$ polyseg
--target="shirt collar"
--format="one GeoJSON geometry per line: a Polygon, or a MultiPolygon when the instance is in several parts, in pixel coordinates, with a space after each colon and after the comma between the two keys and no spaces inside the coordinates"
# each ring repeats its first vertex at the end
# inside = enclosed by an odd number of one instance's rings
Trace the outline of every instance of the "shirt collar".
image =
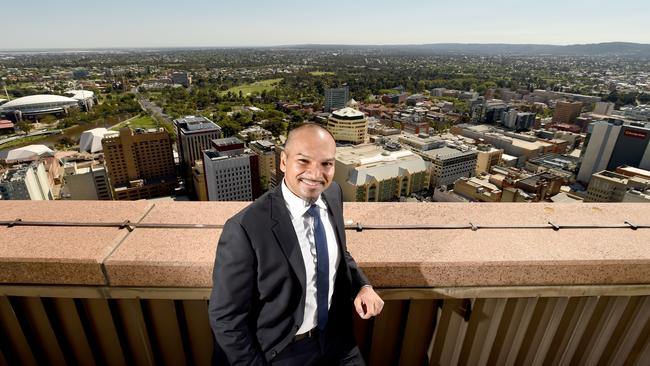
{"type": "MultiPolygon", "coordinates": [[[[284,179],[283,179],[281,187],[284,200],[286,206],[290,212],[292,218],[302,217],[307,211],[311,205],[311,203],[302,199],[294,194],[288,187],[284,179]]],[[[322,198],[322,194],[314,203],[322,209],[327,209],[327,206],[322,198]]]]}

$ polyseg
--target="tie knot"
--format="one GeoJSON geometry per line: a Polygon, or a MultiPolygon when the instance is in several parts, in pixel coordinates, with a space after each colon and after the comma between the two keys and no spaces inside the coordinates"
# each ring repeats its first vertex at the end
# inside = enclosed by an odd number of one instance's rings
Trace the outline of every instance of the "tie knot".
{"type": "Polygon", "coordinates": [[[319,209],[318,205],[314,204],[312,204],[308,210],[309,215],[313,217],[319,217],[319,209]]]}

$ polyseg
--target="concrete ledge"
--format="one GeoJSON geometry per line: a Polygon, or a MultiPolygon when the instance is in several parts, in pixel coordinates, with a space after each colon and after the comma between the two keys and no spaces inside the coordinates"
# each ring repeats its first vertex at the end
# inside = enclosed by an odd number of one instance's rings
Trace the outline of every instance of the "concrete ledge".
{"type": "MultiPolygon", "coordinates": [[[[0,283],[49,284],[92,285],[108,284],[102,266],[105,260],[130,232],[116,228],[65,227],[5,227],[0,227],[0,283]]],[[[0,206],[0,220],[12,220],[20,218],[25,221],[90,222],[121,222],[125,220],[136,222],[142,218],[153,205],[145,201],[117,203],[106,201],[1,201],[0,206]]]]}
{"type": "MultiPolygon", "coordinates": [[[[104,263],[110,284],[115,286],[188,287],[212,287],[211,277],[218,239],[221,233],[221,229],[135,229],[104,263]]],[[[247,203],[217,202],[158,202],[142,221],[143,223],[212,224],[223,225],[225,221],[247,205],[247,203]]]]}
{"type": "MultiPolygon", "coordinates": [[[[650,229],[537,229],[381,230],[347,231],[348,248],[376,287],[439,287],[650,284],[650,229]]],[[[211,272],[220,229],[201,229],[137,228],[132,233],[125,229],[76,227],[0,227],[0,284],[103,285],[125,287],[172,287],[207,288],[211,286],[211,272]]],[[[396,225],[405,224],[458,225],[472,223],[484,225],[543,225],[548,223],[601,225],[625,223],[650,224],[650,204],[502,204],[346,203],[345,208],[345,223],[396,225]]],[[[0,201],[0,220],[20,219],[39,221],[121,222],[125,220],[147,223],[221,224],[249,203],[207,202],[125,202],[71,201],[46,202],[30,201],[0,201]]]]}

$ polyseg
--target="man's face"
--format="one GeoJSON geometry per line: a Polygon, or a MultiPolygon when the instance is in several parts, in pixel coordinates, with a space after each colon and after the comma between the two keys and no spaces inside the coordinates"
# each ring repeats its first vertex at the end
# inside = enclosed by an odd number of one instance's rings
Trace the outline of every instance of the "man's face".
{"type": "Polygon", "coordinates": [[[290,191],[304,200],[313,203],[331,183],[334,173],[336,146],[334,141],[328,133],[318,129],[307,129],[296,132],[285,150],[281,154],[280,168],[285,174],[285,181],[290,191]]]}

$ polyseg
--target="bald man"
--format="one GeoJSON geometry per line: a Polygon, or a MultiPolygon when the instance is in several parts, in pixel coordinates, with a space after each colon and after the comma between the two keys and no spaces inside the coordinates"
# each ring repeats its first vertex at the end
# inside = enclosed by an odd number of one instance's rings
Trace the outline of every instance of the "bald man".
{"type": "Polygon", "coordinates": [[[305,124],[289,132],[279,166],[286,176],[280,185],[258,199],[226,222],[218,244],[213,274],[213,287],[209,305],[210,322],[216,339],[218,359],[236,365],[364,365],[355,341],[352,328],[352,307],[363,320],[381,313],[383,302],[346,249],[341,190],[337,183],[333,183],[336,146],[330,132],[315,124],[305,124]]]}

